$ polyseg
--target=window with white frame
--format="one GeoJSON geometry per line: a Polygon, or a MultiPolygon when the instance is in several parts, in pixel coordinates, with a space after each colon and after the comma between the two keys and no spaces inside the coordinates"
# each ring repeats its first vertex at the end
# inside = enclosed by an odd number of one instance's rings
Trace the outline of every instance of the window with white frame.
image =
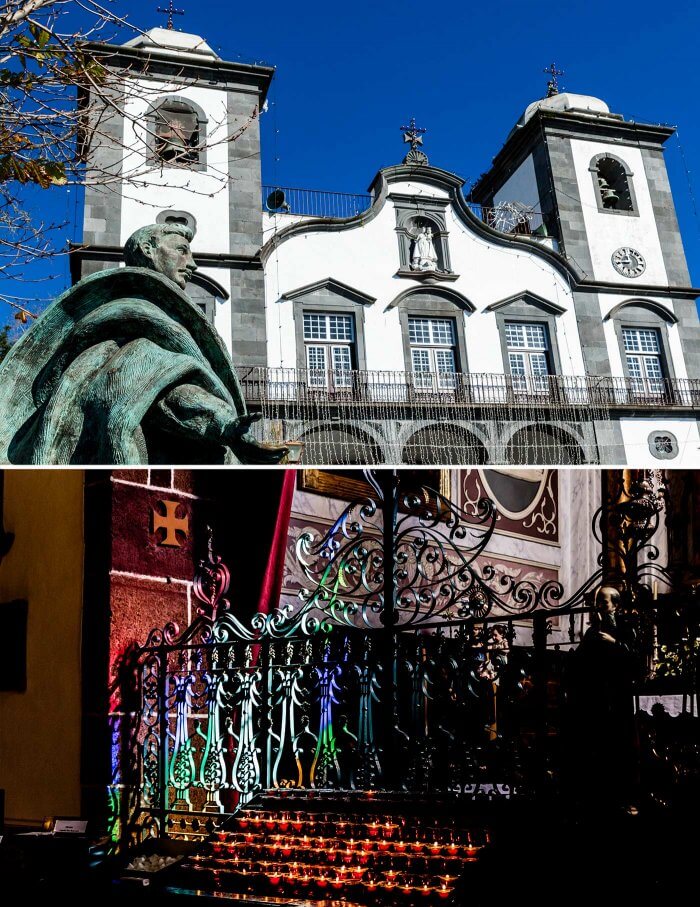
{"type": "Polygon", "coordinates": [[[346,388],[351,386],[353,365],[355,358],[355,340],[354,319],[352,315],[308,312],[303,314],[303,330],[309,386],[320,388],[346,388]]]}
{"type": "Polygon", "coordinates": [[[431,318],[408,316],[408,323],[411,363],[415,388],[427,390],[432,389],[451,390],[456,387],[456,345],[454,320],[449,318],[431,318]]]}
{"type": "Polygon", "coordinates": [[[537,323],[505,322],[505,336],[513,389],[517,393],[548,393],[548,377],[550,373],[550,348],[548,334],[546,325],[537,323]]]}
{"type": "Polygon", "coordinates": [[[663,395],[664,390],[664,373],[661,355],[661,343],[658,330],[651,328],[622,328],[622,335],[628,371],[631,381],[631,388],[635,393],[653,396],[663,395]]]}

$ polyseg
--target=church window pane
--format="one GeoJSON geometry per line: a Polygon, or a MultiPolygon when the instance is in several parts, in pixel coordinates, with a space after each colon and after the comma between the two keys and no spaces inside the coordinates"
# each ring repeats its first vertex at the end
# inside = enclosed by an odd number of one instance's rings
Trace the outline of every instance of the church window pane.
{"type": "Polygon", "coordinates": [[[657,329],[623,328],[622,333],[624,349],[626,354],[628,372],[631,380],[631,388],[634,393],[655,396],[663,394],[664,390],[664,374],[661,357],[661,347],[659,334],[657,329]]]}
{"type": "Polygon", "coordinates": [[[505,322],[505,335],[513,390],[518,393],[548,393],[548,377],[550,373],[550,350],[546,325],[533,323],[505,322]]]}
{"type": "Polygon", "coordinates": [[[455,324],[453,320],[448,318],[431,318],[409,317],[408,323],[414,386],[421,390],[453,390],[456,386],[455,324]]]}
{"type": "Polygon", "coordinates": [[[354,340],[354,321],[351,315],[306,312],[303,316],[303,333],[306,346],[306,361],[309,372],[309,386],[320,388],[349,388],[352,384],[352,370],[355,359],[354,340]]]}

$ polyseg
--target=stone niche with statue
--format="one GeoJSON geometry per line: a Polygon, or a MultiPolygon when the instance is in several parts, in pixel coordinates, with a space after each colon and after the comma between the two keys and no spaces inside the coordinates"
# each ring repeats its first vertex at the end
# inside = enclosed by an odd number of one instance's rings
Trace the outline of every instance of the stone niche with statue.
{"type": "Polygon", "coordinates": [[[392,193],[390,197],[395,205],[400,266],[397,275],[417,279],[427,277],[443,280],[456,280],[459,275],[453,273],[451,266],[445,213],[448,201],[436,198],[416,198],[392,193]]]}

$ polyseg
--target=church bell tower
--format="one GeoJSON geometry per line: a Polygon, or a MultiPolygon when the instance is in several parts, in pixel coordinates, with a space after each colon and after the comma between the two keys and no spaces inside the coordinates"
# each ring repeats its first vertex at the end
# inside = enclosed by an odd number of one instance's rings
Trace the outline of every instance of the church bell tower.
{"type": "Polygon", "coordinates": [[[260,141],[259,118],[274,72],[270,67],[223,61],[202,37],[173,30],[170,8],[167,28],[154,28],[122,45],[92,44],[91,49],[110,73],[111,104],[99,102],[87,95],[80,100],[92,127],[85,152],[87,168],[82,244],[72,252],[72,274],[74,281],[99,269],[118,266],[125,241],[135,229],[150,223],[177,222],[193,230],[192,250],[198,269],[186,291],[220,333],[238,367],[265,365],[266,354],[263,274],[259,254],[262,238],[260,141]]]}

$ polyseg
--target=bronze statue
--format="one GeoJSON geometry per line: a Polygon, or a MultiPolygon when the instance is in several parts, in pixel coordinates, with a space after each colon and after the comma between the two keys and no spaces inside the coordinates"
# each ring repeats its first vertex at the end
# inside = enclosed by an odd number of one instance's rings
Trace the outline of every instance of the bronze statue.
{"type": "Polygon", "coordinates": [[[83,279],[55,301],[7,355],[0,368],[0,462],[16,464],[259,464],[280,462],[288,449],[260,444],[247,433],[255,417],[248,413],[234,366],[218,334],[183,291],[196,266],[190,252],[191,230],[177,223],[141,227],[127,241],[124,251],[126,267],[102,271],[83,279]]]}

